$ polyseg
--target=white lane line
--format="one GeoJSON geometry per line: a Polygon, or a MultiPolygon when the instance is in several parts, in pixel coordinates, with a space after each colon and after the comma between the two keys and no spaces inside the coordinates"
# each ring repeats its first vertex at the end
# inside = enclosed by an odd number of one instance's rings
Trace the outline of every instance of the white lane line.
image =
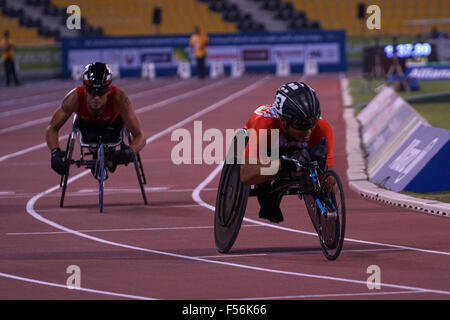
{"type": "MultiPolygon", "coordinates": [[[[93,233],[112,232],[125,232],[146,231],[159,231],[182,230],[192,230],[207,229],[211,229],[215,227],[211,226],[193,226],[189,227],[183,226],[185,227],[160,227],[138,228],[130,228],[108,229],[98,229],[76,230],[79,232],[93,233]]],[[[48,232],[26,232],[4,233],[8,236],[33,235],[42,235],[65,234],[71,234],[63,231],[50,231],[48,232]]],[[[242,227],[261,227],[256,225],[242,225],[242,227]]],[[[41,213],[46,210],[40,210],[41,213]]]]}
{"type": "Polygon", "coordinates": [[[44,285],[48,286],[61,288],[72,291],[79,291],[97,294],[103,295],[114,296],[124,298],[134,299],[141,300],[157,300],[159,299],[142,296],[125,294],[115,292],[99,290],[87,288],[82,287],[78,288],[69,289],[67,285],[44,281],[23,277],[18,276],[0,272],[0,277],[8,278],[10,279],[23,281],[35,284],[44,285]]]}
{"type": "MultiPolygon", "coordinates": [[[[166,105],[192,96],[217,86],[222,85],[226,81],[231,81],[225,79],[203,87],[193,90],[187,92],[167,99],[144,107],[137,109],[136,113],[141,113],[149,111],[166,105]]],[[[41,148],[46,147],[46,143],[43,143],[9,154],[0,157],[0,162],[15,157],[37,150],[41,148]]],[[[34,125],[35,123],[39,123],[46,122],[50,121],[50,117],[46,117],[46,118],[30,121],[24,124],[13,126],[8,128],[0,129],[0,134],[17,130],[29,126],[29,124],[34,125]]],[[[65,137],[67,138],[67,134],[65,137]]]]}
{"type": "Polygon", "coordinates": [[[49,117],[46,117],[29,121],[16,125],[11,126],[6,128],[0,129],[0,135],[3,134],[8,133],[39,124],[49,122],[51,119],[50,115],[49,117]]]}
{"type": "Polygon", "coordinates": [[[354,293],[332,294],[326,294],[304,295],[280,296],[269,297],[247,298],[239,298],[223,299],[226,300],[271,300],[292,299],[325,298],[329,297],[329,298],[352,297],[362,296],[383,295],[411,294],[416,293],[423,293],[427,291],[391,291],[389,292],[366,292],[354,293]]]}
{"type": "MultiPolygon", "coordinates": [[[[11,116],[23,113],[35,111],[48,108],[53,106],[56,109],[60,104],[63,99],[56,99],[54,100],[40,103],[36,105],[29,106],[2,112],[0,112],[0,118],[8,117],[11,116]]],[[[157,88],[152,88],[148,90],[142,91],[128,95],[130,99],[137,99],[143,96],[147,96],[155,94],[168,89],[167,87],[175,88],[185,84],[181,81],[175,83],[169,83],[157,88]]],[[[125,90],[132,89],[136,89],[136,85],[132,86],[129,85],[124,88],[125,90]]],[[[144,84],[144,85],[148,86],[148,84],[144,84]]],[[[28,99],[26,98],[20,98],[23,99],[28,99]]]]}
{"type": "MultiPolygon", "coordinates": [[[[248,266],[249,265],[227,263],[223,262],[224,264],[246,269],[270,272],[271,273],[282,274],[316,279],[337,281],[341,282],[367,285],[367,282],[358,280],[323,275],[311,274],[295,272],[291,272],[274,269],[265,268],[248,266]]],[[[200,196],[200,193],[203,187],[210,183],[221,170],[223,166],[223,162],[215,168],[206,179],[199,184],[192,194],[193,200],[211,211],[215,211],[215,207],[203,201],[200,196]]],[[[388,283],[381,283],[381,286],[400,289],[417,291],[439,293],[439,294],[450,295],[450,291],[428,289],[388,283]]],[[[258,225],[304,234],[316,236],[317,238],[317,234],[289,228],[272,225],[248,218],[244,218],[244,221],[254,223],[258,225]]],[[[370,243],[373,244],[403,249],[407,248],[410,250],[448,255],[449,253],[445,252],[426,250],[401,246],[390,245],[372,242],[370,243]]],[[[371,242],[351,239],[347,239],[345,240],[361,243],[369,243],[371,242]]]]}
{"type": "MultiPolygon", "coordinates": [[[[200,192],[202,191],[202,188],[207,186],[217,175],[221,171],[223,164],[221,164],[216,167],[204,181],[202,181],[192,194],[192,199],[200,205],[212,211],[215,211],[215,207],[203,201],[200,196],[200,192]]],[[[408,250],[421,252],[434,254],[445,255],[449,256],[450,252],[431,250],[412,247],[397,245],[376,242],[353,239],[349,238],[345,238],[345,241],[382,246],[405,250],[408,250]]],[[[244,217],[244,221],[251,222],[260,225],[285,231],[303,234],[312,236],[317,237],[317,233],[309,232],[271,224],[247,218],[244,217]]]]}
{"type": "MultiPolygon", "coordinates": [[[[36,202],[42,197],[58,189],[58,185],[37,194],[28,201],[26,207],[27,213],[37,220],[40,221],[57,229],[71,233],[76,236],[109,245],[165,256],[193,261],[209,263],[224,266],[239,268],[248,270],[264,272],[289,276],[310,278],[322,280],[330,280],[354,284],[367,285],[366,281],[355,280],[328,276],[294,272],[258,267],[247,265],[207,259],[150,249],[139,247],[111,241],[82,233],[56,223],[43,217],[36,212],[34,208],[36,202]]],[[[426,292],[431,292],[441,294],[450,295],[450,291],[434,290],[384,283],[384,286],[393,288],[426,292]]],[[[248,87],[236,93],[235,98],[246,93],[260,85],[266,78],[263,79],[248,87]],[[237,93],[241,93],[239,96],[237,93]]],[[[82,177],[90,172],[88,170],[71,178],[69,183],[82,177]]],[[[163,135],[157,134],[149,138],[151,142],[163,135]]],[[[197,116],[205,114],[200,111],[197,116]]]]}
{"type": "MultiPolygon", "coordinates": [[[[207,256],[200,256],[198,257],[207,258],[228,258],[248,256],[261,256],[278,255],[282,255],[286,254],[290,255],[295,254],[321,254],[322,252],[321,250],[309,251],[311,250],[306,251],[302,251],[301,247],[298,250],[292,249],[284,251],[275,252],[271,252],[256,254],[226,254],[207,256]]],[[[344,252],[369,252],[390,251],[398,251],[402,249],[394,249],[390,248],[388,249],[377,249],[355,250],[347,250],[344,252]]],[[[249,225],[247,226],[256,227],[262,227],[264,226],[253,225],[249,225]]],[[[250,248],[249,251],[251,250],[250,248]]]]}
{"type": "Polygon", "coordinates": [[[0,191],[0,196],[11,196],[16,194],[16,192],[14,191],[0,191]]]}
{"type": "MultiPolygon", "coordinates": [[[[167,99],[141,108],[135,110],[137,114],[158,108],[167,104],[175,102],[192,96],[196,94],[220,85],[231,80],[227,78],[213,83],[207,86],[201,87],[173,97],[167,99]]],[[[11,126],[6,128],[0,129],[0,135],[3,134],[8,133],[39,124],[51,121],[51,117],[45,117],[43,118],[37,119],[20,124],[11,126]]]]}
{"type": "MultiPolygon", "coordinates": [[[[0,162],[16,157],[32,152],[38,150],[47,146],[46,142],[39,144],[22,150],[12,153],[2,156],[0,156],[0,162]]],[[[63,135],[65,136],[60,136],[59,139],[60,142],[65,139],[67,139],[68,135],[63,135]]]]}

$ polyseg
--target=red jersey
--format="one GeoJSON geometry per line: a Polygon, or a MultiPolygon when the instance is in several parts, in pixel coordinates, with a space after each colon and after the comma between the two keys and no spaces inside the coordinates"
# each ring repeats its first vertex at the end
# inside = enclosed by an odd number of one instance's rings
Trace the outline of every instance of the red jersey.
{"type": "MultiPolygon", "coordinates": [[[[285,133],[282,127],[281,120],[275,107],[271,105],[262,105],[254,111],[244,127],[246,130],[250,129],[254,129],[258,135],[257,139],[259,139],[259,130],[263,129],[267,129],[267,145],[270,150],[271,134],[271,129],[278,129],[280,134],[279,147],[291,146],[296,145],[299,147],[305,146],[303,142],[288,142],[285,137],[285,133]]],[[[321,117],[314,128],[310,140],[306,143],[310,147],[317,145],[322,137],[326,139],[327,157],[327,166],[334,166],[333,150],[334,140],[332,129],[326,120],[321,117]]],[[[245,157],[249,157],[249,145],[247,145],[245,152],[245,157]]]]}
{"type": "Polygon", "coordinates": [[[109,92],[107,97],[107,101],[103,109],[103,111],[98,118],[93,118],[89,112],[87,108],[86,91],[84,86],[80,86],[76,88],[77,93],[78,97],[78,109],[76,113],[79,118],[87,122],[94,123],[102,123],[106,122],[113,123],[117,121],[122,121],[120,116],[120,112],[114,112],[114,97],[116,93],[116,86],[112,85],[109,92]]]}

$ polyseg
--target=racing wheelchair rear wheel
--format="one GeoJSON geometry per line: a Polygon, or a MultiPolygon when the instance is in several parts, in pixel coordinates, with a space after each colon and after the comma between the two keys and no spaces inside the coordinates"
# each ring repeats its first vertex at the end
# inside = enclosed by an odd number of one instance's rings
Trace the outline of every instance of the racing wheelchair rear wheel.
{"type": "Polygon", "coordinates": [[[246,145],[248,141],[248,135],[246,130],[240,130],[233,139],[232,145],[227,155],[227,160],[224,164],[219,184],[216,201],[214,225],[215,241],[217,250],[221,253],[227,253],[233,245],[237,237],[244,217],[250,190],[250,186],[245,186],[240,179],[240,163],[238,154],[243,154],[242,145],[246,145]]]}

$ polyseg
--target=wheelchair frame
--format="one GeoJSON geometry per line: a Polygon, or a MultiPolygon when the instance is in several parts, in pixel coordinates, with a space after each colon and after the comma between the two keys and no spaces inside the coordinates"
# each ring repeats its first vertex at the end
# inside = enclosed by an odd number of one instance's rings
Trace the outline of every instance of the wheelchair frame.
{"type": "MultiPolygon", "coordinates": [[[[111,153],[116,147],[125,145],[124,136],[126,136],[130,145],[132,142],[132,135],[126,127],[120,128],[120,137],[119,141],[112,143],[102,143],[101,140],[97,143],[88,143],[83,141],[82,133],[77,126],[77,116],[75,116],[73,121],[72,130],[69,135],[66,147],[65,156],[63,160],[68,164],[68,170],[66,174],[61,176],[60,185],[62,189],[60,201],[61,209],[64,205],[65,194],[67,189],[68,179],[70,172],[70,166],[75,165],[79,167],[83,166],[89,169],[93,170],[94,177],[99,181],[99,211],[103,213],[104,193],[104,181],[108,179],[108,174],[111,163],[108,158],[111,153]],[[77,137],[79,138],[80,146],[80,159],[75,161],[72,157],[77,137]],[[91,160],[85,159],[85,156],[94,156],[91,160]]],[[[136,153],[133,160],[137,177],[144,203],[146,206],[148,203],[144,186],[146,183],[146,179],[140,154],[136,153]]]]}

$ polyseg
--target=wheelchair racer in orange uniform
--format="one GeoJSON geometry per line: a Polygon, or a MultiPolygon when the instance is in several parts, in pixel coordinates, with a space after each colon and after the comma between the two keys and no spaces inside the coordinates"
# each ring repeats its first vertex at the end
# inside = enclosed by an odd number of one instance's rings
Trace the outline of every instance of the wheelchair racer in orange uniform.
{"type": "MultiPolygon", "coordinates": [[[[258,189],[258,201],[261,207],[259,217],[277,223],[283,221],[283,216],[279,206],[283,195],[279,193],[265,193],[269,188],[270,181],[282,174],[292,177],[302,175],[298,171],[295,163],[289,159],[294,159],[301,163],[306,163],[310,161],[318,161],[324,172],[334,166],[333,151],[334,138],[332,129],[328,122],[321,115],[320,102],[314,89],[302,82],[291,82],[282,86],[277,90],[274,103],[270,105],[263,105],[256,109],[248,120],[244,128],[250,132],[250,141],[257,141],[257,143],[248,143],[245,152],[245,160],[240,169],[240,175],[242,182],[246,185],[255,185],[258,189]],[[279,159],[272,159],[269,164],[265,163],[257,156],[256,161],[249,161],[250,155],[259,155],[259,132],[262,128],[267,130],[267,155],[271,150],[271,130],[279,130],[279,159]],[[278,168],[277,172],[271,175],[262,173],[261,168],[274,167],[278,168]],[[257,136],[252,138],[252,134],[257,136]]],[[[336,182],[333,176],[324,181],[326,190],[331,190],[336,182]]]]}

